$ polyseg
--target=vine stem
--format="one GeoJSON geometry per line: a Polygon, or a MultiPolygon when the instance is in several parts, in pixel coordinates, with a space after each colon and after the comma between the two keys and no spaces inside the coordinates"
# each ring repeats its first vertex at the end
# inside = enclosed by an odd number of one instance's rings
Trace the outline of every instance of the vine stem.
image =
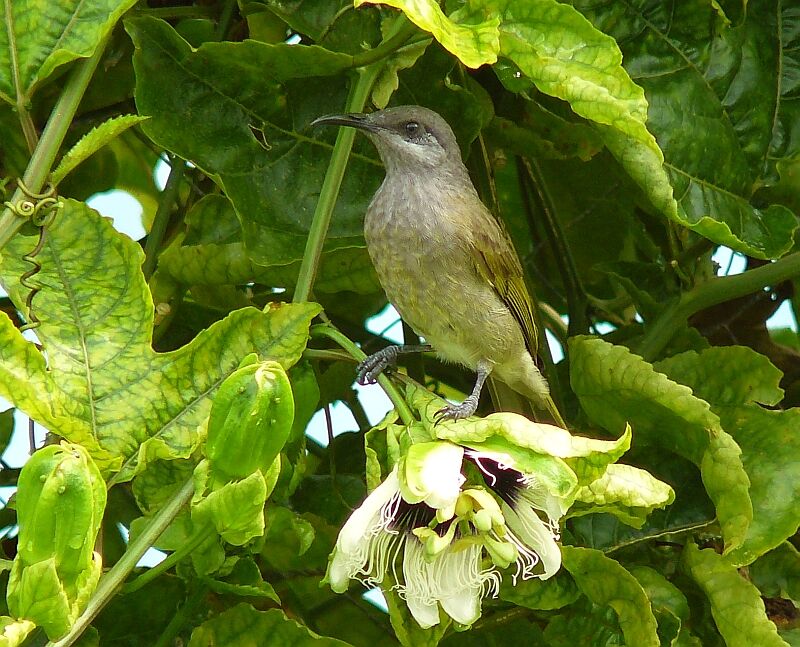
{"type": "MultiPolygon", "coordinates": [[[[109,33],[97,46],[93,55],[89,58],[77,63],[49,118],[44,131],[33,153],[23,176],[23,183],[34,193],[40,192],[50,171],[86,89],[102,57],[109,38],[109,33]]],[[[0,251],[12,239],[26,221],[13,213],[10,208],[5,208],[0,217],[0,251]]],[[[10,202],[14,204],[25,196],[22,190],[18,188],[10,202]]]]}
{"type": "Polygon", "coordinates": [[[145,258],[142,268],[145,278],[149,280],[156,268],[162,242],[169,222],[171,208],[177,199],[180,185],[186,168],[184,160],[173,156],[170,160],[171,165],[168,178],[155,214],[152,225],[145,244],[145,258]]]}
{"type": "MultiPolygon", "coordinates": [[[[327,337],[336,343],[353,357],[359,361],[366,359],[366,354],[353,342],[337,329],[328,324],[318,324],[310,327],[310,332],[311,336],[320,337],[327,337]]],[[[385,375],[378,376],[378,382],[392,402],[396,410],[405,424],[408,425],[412,424],[415,420],[414,416],[403,397],[385,375]]]]}
{"type": "Polygon", "coordinates": [[[637,349],[639,354],[646,360],[650,361],[667,345],[679,326],[692,315],[702,310],[758,291],[766,287],[800,276],[800,252],[795,252],[776,261],[737,275],[716,278],[685,292],[675,301],[664,310],[645,334],[637,349]]]}
{"type": "MultiPolygon", "coordinates": [[[[331,159],[323,183],[315,210],[300,269],[293,300],[295,303],[308,301],[319,266],[322,250],[356,133],[353,128],[339,128],[331,159]]],[[[357,78],[352,82],[345,112],[362,112],[369,94],[380,70],[380,63],[357,69],[357,78]]]]}
{"type": "MultiPolygon", "coordinates": [[[[299,273],[293,300],[295,303],[308,301],[319,266],[322,250],[356,133],[353,128],[339,128],[331,159],[323,183],[315,210],[299,273]]],[[[362,112],[377,77],[383,67],[383,59],[387,54],[401,46],[413,33],[408,27],[408,22],[401,13],[393,25],[391,31],[384,42],[372,51],[369,58],[362,58],[361,63],[370,63],[356,69],[357,76],[352,83],[347,101],[345,112],[362,112]]]]}
{"type": "Polygon", "coordinates": [[[67,635],[55,642],[48,642],[46,647],[68,647],[74,644],[89,625],[113,596],[118,588],[146,552],[174,519],[178,513],[190,500],[194,491],[194,483],[190,478],[181,488],[153,517],[149,524],[135,540],[131,541],[122,557],[100,580],[98,586],[84,611],[75,622],[67,635]]]}
{"type": "Polygon", "coordinates": [[[214,527],[210,525],[204,526],[197,531],[178,548],[158,564],[152,567],[131,582],[123,586],[122,593],[127,594],[135,592],[171,568],[199,547],[214,534],[214,527]]]}

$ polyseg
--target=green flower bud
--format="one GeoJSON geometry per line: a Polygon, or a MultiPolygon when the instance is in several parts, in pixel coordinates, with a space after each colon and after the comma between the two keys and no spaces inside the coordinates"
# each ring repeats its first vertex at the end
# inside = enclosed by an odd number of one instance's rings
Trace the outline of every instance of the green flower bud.
{"type": "Polygon", "coordinates": [[[99,470],[83,447],[66,443],[45,447],[34,454],[22,469],[18,482],[17,505],[19,528],[18,552],[11,570],[7,590],[8,608],[14,616],[34,622],[44,628],[51,640],[66,633],[85,606],[95,588],[102,569],[100,558],[93,550],[106,502],[106,487],[99,470]]]}
{"type": "Polygon", "coordinates": [[[76,575],[91,565],[94,544],[101,523],[106,500],[106,487],[100,471],[84,448],[79,445],[64,443],[45,447],[34,453],[20,473],[16,503],[19,527],[18,556],[25,566],[53,558],[60,578],[76,575]]]}
{"type": "Polygon", "coordinates": [[[282,366],[273,360],[255,364],[250,364],[237,369],[224,381],[214,399],[209,419],[206,450],[214,480],[224,482],[246,478],[257,470],[266,473],[283,447],[290,433],[294,417],[294,404],[290,382],[282,366]]]}
{"type": "Polygon", "coordinates": [[[488,533],[492,528],[492,516],[490,512],[484,508],[475,512],[473,516],[472,521],[477,530],[488,533]]]}
{"type": "Polygon", "coordinates": [[[511,564],[515,562],[518,556],[518,551],[512,543],[496,541],[489,537],[484,537],[484,545],[491,558],[493,563],[499,568],[506,568],[511,564]]]}

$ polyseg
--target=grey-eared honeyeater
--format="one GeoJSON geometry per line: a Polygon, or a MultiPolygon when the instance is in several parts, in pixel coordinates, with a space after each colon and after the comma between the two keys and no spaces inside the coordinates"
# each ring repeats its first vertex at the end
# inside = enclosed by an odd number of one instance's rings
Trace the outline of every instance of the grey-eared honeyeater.
{"type": "Polygon", "coordinates": [[[461,364],[477,372],[477,379],[471,394],[461,404],[451,404],[440,412],[442,417],[459,420],[475,413],[483,384],[490,374],[550,413],[561,424],[561,418],[550,397],[547,383],[536,365],[538,338],[531,298],[524,282],[522,267],[512,243],[502,226],[482,203],[462,161],[457,139],[448,123],[434,111],[418,106],[401,106],[364,114],[342,114],[322,117],[311,123],[354,127],[365,133],[376,147],[386,170],[385,178],[366,211],[364,230],[368,251],[386,295],[405,321],[428,342],[429,346],[390,346],[368,357],[358,367],[359,383],[370,383],[402,353],[433,349],[441,359],[461,364]]]}

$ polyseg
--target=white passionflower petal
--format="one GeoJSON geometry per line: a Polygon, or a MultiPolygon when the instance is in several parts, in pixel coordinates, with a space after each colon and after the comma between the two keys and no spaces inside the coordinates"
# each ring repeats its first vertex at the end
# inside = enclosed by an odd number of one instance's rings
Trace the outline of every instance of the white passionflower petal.
{"type": "Polygon", "coordinates": [[[369,583],[378,583],[382,581],[387,569],[391,567],[391,545],[396,538],[397,533],[390,526],[400,500],[398,473],[396,467],[388,476],[365,500],[362,505],[351,514],[339,534],[328,570],[327,578],[333,591],[341,593],[346,590],[350,579],[357,578],[369,583]]]}
{"type": "Polygon", "coordinates": [[[439,623],[438,602],[453,620],[464,625],[472,625],[480,616],[482,596],[497,594],[501,575],[493,568],[483,569],[481,563],[482,545],[478,543],[464,543],[456,547],[452,546],[436,555],[431,561],[422,544],[414,537],[408,537],[405,547],[403,564],[404,584],[397,589],[405,600],[412,614],[422,628],[427,628],[439,623]]]}
{"type": "Polygon", "coordinates": [[[435,509],[447,510],[446,518],[452,517],[456,501],[459,495],[461,486],[465,480],[461,472],[461,468],[464,451],[462,447],[448,442],[437,441],[417,444],[410,446],[405,459],[405,480],[412,497],[435,509]]]}
{"type": "Polygon", "coordinates": [[[516,545],[521,554],[518,563],[518,570],[514,577],[515,582],[520,575],[524,579],[535,577],[545,580],[554,575],[559,569],[561,565],[561,552],[556,541],[557,535],[552,527],[541,520],[533,507],[521,498],[513,508],[504,503],[502,508],[511,539],[516,545]],[[540,560],[544,571],[538,574],[532,572],[533,567],[540,560]]]}
{"type": "Polygon", "coordinates": [[[483,592],[485,578],[481,568],[481,553],[482,547],[478,545],[472,545],[460,550],[452,550],[444,552],[435,563],[438,588],[439,600],[444,610],[453,620],[463,625],[471,625],[479,618],[481,609],[481,599],[483,592]]]}
{"type": "Polygon", "coordinates": [[[403,561],[403,575],[405,584],[398,587],[398,592],[405,601],[412,615],[423,630],[440,623],[438,606],[430,575],[430,565],[426,560],[423,545],[415,538],[410,537],[406,540],[403,561]]]}

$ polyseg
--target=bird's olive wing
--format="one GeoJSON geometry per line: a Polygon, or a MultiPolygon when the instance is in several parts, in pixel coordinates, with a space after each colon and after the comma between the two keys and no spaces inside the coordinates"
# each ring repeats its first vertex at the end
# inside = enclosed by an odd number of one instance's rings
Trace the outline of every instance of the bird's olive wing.
{"type": "Polygon", "coordinates": [[[501,299],[509,309],[521,327],[528,349],[532,357],[536,358],[538,351],[538,336],[534,317],[532,300],[526,287],[521,264],[511,241],[501,225],[487,211],[486,218],[491,220],[488,227],[474,228],[472,242],[477,270],[494,288],[501,299]]]}

